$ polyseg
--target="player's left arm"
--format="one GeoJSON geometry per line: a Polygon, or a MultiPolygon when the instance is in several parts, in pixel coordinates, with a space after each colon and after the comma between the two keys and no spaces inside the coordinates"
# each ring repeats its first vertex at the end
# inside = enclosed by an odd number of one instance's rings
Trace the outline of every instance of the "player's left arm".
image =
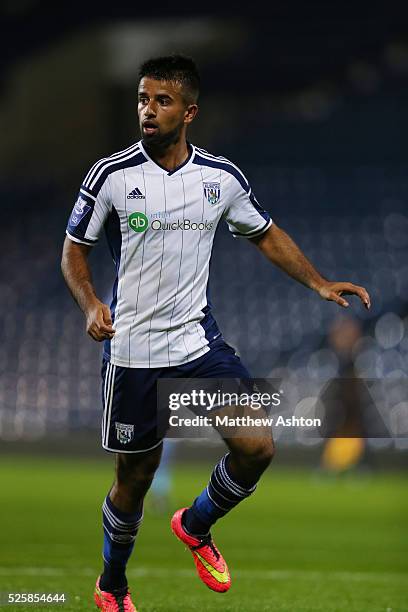
{"type": "Polygon", "coordinates": [[[365,288],[348,282],[333,282],[326,279],[318,272],[287,233],[273,223],[262,235],[251,240],[266,257],[270,261],[297,281],[314,290],[324,299],[333,301],[343,307],[348,307],[349,303],[341,296],[345,295],[357,295],[361,300],[366,308],[370,309],[370,297],[365,288]]]}

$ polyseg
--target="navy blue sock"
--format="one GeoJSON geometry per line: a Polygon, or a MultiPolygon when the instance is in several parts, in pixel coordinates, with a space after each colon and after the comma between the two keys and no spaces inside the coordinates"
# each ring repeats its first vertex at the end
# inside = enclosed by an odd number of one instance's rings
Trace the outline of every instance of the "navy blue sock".
{"type": "Polygon", "coordinates": [[[206,535],[209,531],[212,525],[220,518],[224,516],[239,503],[253,493],[256,488],[256,482],[249,488],[243,486],[234,481],[228,470],[228,460],[229,454],[226,454],[215,467],[213,471],[208,485],[195,500],[191,508],[184,512],[182,519],[183,525],[190,534],[195,535],[206,535]]]}
{"type": "Polygon", "coordinates": [[[134,547],[134,543],[138,530],[143,518],[143,511],[141,510],[133,514],[123,512],[116,508],[111,501],[108,494],[104,501],[102,508],[103,517],[104,539],[103,557],[104,559],[104,570],[100,580],[100,588],[105,591],[109,591],[119,590],[127,587],[126,570],[126,565],[134,547]]]}

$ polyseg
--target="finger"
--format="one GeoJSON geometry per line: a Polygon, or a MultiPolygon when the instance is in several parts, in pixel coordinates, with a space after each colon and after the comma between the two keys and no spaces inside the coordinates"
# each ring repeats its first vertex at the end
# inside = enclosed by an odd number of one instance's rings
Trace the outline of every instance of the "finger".
{"type": "Polygon", "coordinates": [[[87,331],[90,336],[95,340],[99,342],[100,342],[106,339],[110,339],[114,336],[115,330],[107,328],[106,330],[102,330],[99,325],[100,324],[95,323],[90,326],[90,327],[87,331]]]}
{"type": "Polygon", "coordinates": [[[114,333],[105,333],[101,334],[101,340],[109,339],[109,340],[113,338],[114,337],[114,333]]]}
{"type": "Polygon", "coordinates": [[[371,305],[371,300],[369,295],[367,291],[363,288],[362,289],[363,293],[363,297],[362,300],[364,304],[367,309],[370,309],[371,305]]]}
{"type": "Polygon", "coordinates": [[[104,310],[98,312],[96,321],[95,322],[96,326],[99,331],[104,333],[111,334],[115,333],[110,316],[110,312],[108,308],[106,307],[108,311],[109,315],[109,319],[107,321],[106,319],[104,310]]]}
{"type": "Polygon", "coordinates": [[[336,293],[335,292],[331,292],[328,297],[327,299],[335,302],[339,305],[346,308],[349,307],[349,303],[343,298],[336,293]]]}
{"type": "Polygon", "coordinates": [[[112,336],[115,332],[115,329],[111,326],[113,325],[107,325],[104,323],[98,323],[98,330],[102,333],[108,334],[112,334],[112,336]]]}
{"type": "Polygon", "coordinates": [[[106,305],[104,305],[103,308],[103,319],[104,323],[108,324],[108,325],[112,326],[112,322],[111,313],[109,307],[106,305]]]}
{"type": "Polygon", "coordinates": [[[105,341],[103,340],[111,339],[113,338],[113,334],[109,335],[110,334],[100,334],[90,333],[91,336],[95,341],[100,342],[105,341]]]}
{"type": "Polygon", "coordinates": [[[352,285],[350,291],[351,292],[357,295],[361,300],[367,309],[369,309],[371,305],[370,298],[368,293],[365,289],[364,287],[363,287],[352,285]]]}
{"type": "Polygon", "coordinates": [[[100,334],[93,330],[88,330],[88,335],[94,340],[98,342],[101,342],[104,338],[100,336],[100,334]]]}
{"type": "Polygon", "coordinates": [[[351,283],[340,283],[333,287],[334,291],[341,295],[343,294],[348,295],[357,295],[361,300],[366,308],[369,309],[371,305],[370,297],[368,293],[364,287],[358,286],[351,283]]]}

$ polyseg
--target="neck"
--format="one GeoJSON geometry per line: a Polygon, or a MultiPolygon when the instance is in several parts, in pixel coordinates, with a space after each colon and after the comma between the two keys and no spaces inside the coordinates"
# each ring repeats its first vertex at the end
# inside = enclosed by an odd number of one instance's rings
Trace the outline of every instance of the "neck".
{"type": "Polygon", "coordinates": [[[152,159],[169,171],[173,170],[182,164],[186,161],[190,153],[186,140],[183,138],[176,142],[174,142],[165,146],[147,144],[143,141],[144,146],[152,159]]]}

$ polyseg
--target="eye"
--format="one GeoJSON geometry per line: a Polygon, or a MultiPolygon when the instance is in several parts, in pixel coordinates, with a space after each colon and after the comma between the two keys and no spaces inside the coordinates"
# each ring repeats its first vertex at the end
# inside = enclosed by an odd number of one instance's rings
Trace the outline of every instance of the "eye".
{"type": "Polygon", "coordinates": [[[162,106],[166,106],[170,104],[170,99],[166,97],[159,97],[159,102],[162,106]]]}
{"type": "Polygon", "coordinates": [[[139,104],[140,104],[144,105],[148,103],[148,101],[147,97],[143,96],[140,96],[139,99],[139,104]]]}

